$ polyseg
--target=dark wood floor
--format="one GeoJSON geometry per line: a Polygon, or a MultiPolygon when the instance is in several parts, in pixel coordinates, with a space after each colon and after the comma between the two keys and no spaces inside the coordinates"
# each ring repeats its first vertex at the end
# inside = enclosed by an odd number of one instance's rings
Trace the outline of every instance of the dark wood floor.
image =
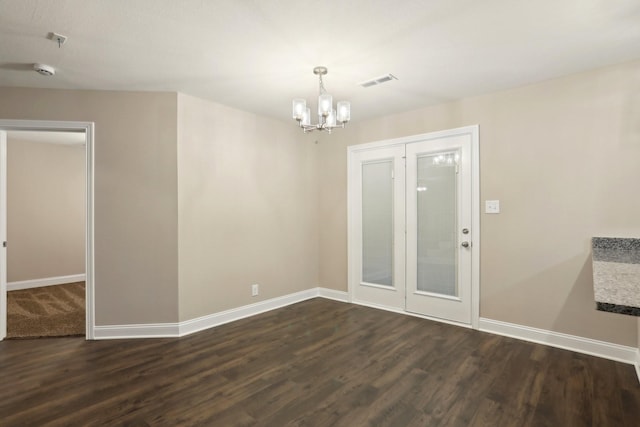
{"type": "Polygon", "coordinates": [[[388,312],[321,299],[314,299],[179,339],[91,341],[78,337],[0,342],[0,426],[78,426],[101,425],[154,426],[518,426],[640,426],[640,387],[633,366],[562,350],[388,312]]]}

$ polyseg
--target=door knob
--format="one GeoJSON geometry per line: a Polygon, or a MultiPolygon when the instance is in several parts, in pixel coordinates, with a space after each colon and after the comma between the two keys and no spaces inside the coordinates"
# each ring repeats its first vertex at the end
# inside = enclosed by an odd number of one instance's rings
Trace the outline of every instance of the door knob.
{"type": "Polygon", "coordinates": [[[465,241],[461,243],[461,246],[467,248],[471,245],[470,244],[468,241],[465,241]]]}

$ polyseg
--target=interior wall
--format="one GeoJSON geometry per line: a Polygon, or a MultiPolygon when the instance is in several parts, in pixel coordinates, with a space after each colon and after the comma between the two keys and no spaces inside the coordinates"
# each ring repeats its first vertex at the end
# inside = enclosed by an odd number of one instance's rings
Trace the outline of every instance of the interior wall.
{"type": "Polygon", "coordinates": [[[283,123],[186,95],[178,94],[178,169],[180,321],[186,320],[316,287],[318,283],[318,227],[317,166],[318,146],[291,123],[283,123]],[[259,284],[260,294],[252,298],[250,290],[253,283],[259,284]]]}
{"type": "Polygon", "coordinates": [[[9,136],[7,146],[7,240],[10,244],[7,254],[7,281],[12,282],[81,274],[85,273],[85,146],[32,142],[9,136]]]}
{"type": "Polygon", "coordinates": [[[593,294],[590,239],[595,236],[640,237],[640,197],[636,197],[636,187],[640,179],[640,62],[636,61],[515,89],[361,122],[355,121],[345,129],[324,138],[320,146],[320,217],[322,221],[320,240],[320,285],[334,289],[347,291],[347,146],[476,124],[480,124],[481,201],[499,199],[501,204],[501,214],[481,214],[481,266],[480,313],[481,317],[631,346],[638,344],[638,322],[634,317],[596,311],[593,294]]]}
{"type": "Polygon", "coordinates": [[[176,322],[178,317],[177,232],[177,94],[171,93],[93,91],[85,90],[58,90],[2,87],[0,91],[0,119],[13,119],[79,121],[95,122],[95,311],[96,325],[146,324],[176,322]]]}

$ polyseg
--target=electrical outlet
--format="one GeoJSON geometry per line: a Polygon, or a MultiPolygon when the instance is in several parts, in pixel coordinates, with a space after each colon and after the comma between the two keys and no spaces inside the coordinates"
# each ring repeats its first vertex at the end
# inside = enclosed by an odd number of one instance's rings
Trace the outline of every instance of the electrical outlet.
{"type": "Polygon", "coordinates": [[[259,293],[259,286],[258,284],[254,284],[251,286],[251,290],[252,296],[257,296],[259,293]]]}

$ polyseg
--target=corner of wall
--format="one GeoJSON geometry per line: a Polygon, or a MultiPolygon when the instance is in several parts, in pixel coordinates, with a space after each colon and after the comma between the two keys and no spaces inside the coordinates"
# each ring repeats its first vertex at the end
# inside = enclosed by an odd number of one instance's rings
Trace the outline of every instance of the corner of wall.
{"type": "Polygon", "coordinates": [[[177,168],[178,292],[179,322],[207,316],[302,291],[309,285],[318,283],[318,244],[317,147],[310,138],[301,142],[301,133],[294,125],[223,105],[204,99],[177,93],[177,168]],[[249,290],[252,284],[260,284],[260,294],[254,297],[249,290]],[[270,129],[267,135],[262,129],[270,129]]]}

